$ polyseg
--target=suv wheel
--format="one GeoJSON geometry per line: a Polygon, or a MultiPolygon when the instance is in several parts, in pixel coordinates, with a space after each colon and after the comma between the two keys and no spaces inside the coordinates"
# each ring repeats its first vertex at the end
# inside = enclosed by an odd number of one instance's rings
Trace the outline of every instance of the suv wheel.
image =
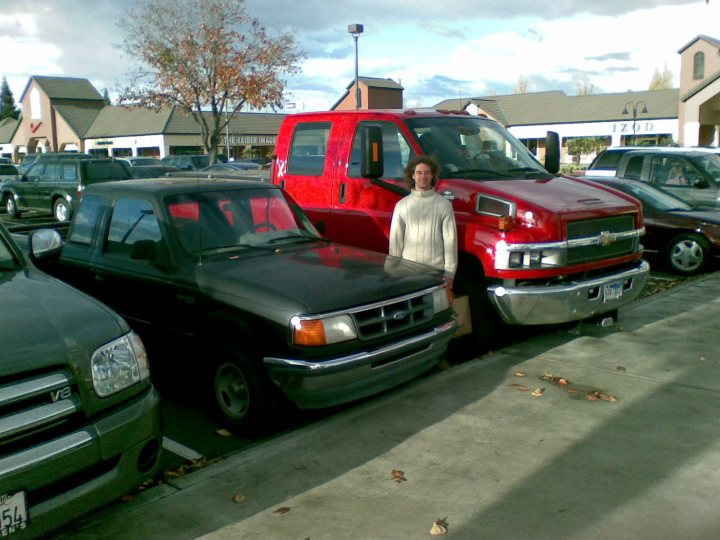
{"type": "Polygon", "coordinates": [[[55,219],[59,222],[67,222],[70,218],[70,208],[67,202],[63,199],[57,199],[53,206],[53,212],[55,219]]]}
{"type": "Polygon", "coordinates": [[[20,217],[20,213],[18,209],[12,194],[8,194],[5,199],[5,203],[6,213],[12,218],[16,219],[20,217]]]}
{"type": "Polygon", "coordinates": [[[694,275],[703,272],[710,262],[710,246],[707,240],[702,236],[695,234],[683,234],[677,236],[671,240],[666,251],[666,260],[673,272],[685,275],[694,275]]]}

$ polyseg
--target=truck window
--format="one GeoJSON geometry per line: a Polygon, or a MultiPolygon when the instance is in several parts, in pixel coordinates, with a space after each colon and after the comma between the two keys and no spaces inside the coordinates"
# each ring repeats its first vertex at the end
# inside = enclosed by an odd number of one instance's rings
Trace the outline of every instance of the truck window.
{"type": "Polygon", "coordinates": [[[101,207],[101,197],[89,195],[82,198],[82,202],[75,216],[68,240],[71,244],[83,245],[87,246],[91,244],[101,207]]]}
{"type": "Polygon", "coordinates": [[[639,180],[641,177],[644,156],[635,156],[628,159],[626,167],[624,177],[626,178],[639,180]]]}
{"type": "Polygon", "coordinates": [[[288,158],[288,174],[314,176],[319,176],[323,174],[325,166],[325,159],[327,152],[327,144],[331,127],[331,123],[301,123],[296,126],[292,141],[288,158]]]}
{"type": "Polygon", "coordinates": [[[121,255],[129,258],[135,242],[142,240],[160,241],[162,237],[157,217],[150,203],[144,200],[128,198],[117,200],[114,207],[105,248],[106,255],[121,255]]]}
{"type": "Polygon", "coordinates": [[[384,167],[383,178],[395,179],[402,180],[404,167],[411,157],[411,150],[410,146],[396,125],[386,122],[363,122],[358,125],[355,134],[348,169],[348,176],[353,177],[360,177],[360,167],[361,149],[363,128],[371,126],[377,126],[382,129],[383,139],[383,161],[384,167]]]}

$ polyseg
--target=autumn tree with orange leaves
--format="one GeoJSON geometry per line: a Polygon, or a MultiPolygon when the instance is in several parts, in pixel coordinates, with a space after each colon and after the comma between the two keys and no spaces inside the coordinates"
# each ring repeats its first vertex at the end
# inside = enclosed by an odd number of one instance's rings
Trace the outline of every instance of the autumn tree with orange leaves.
{"type": "Polygon", "coordinates": [[[215,163],[221,135],[233,116],[245,106],[255,109],[270,108],[274,110],[281,105],[287,77],[300,71],[297,65],[304,55],[296,49],[294,37],[289,33],[271,37],[258,21],[247,13],[242,0],[139,0],[118,23],[126,37],[118,47],[138,62],[139,68],[129,75],[129,85],[120,92],[120,103],[133,103],[152,109],[175,106],[190,114],[200,126],[204,149],[215,163]]]}

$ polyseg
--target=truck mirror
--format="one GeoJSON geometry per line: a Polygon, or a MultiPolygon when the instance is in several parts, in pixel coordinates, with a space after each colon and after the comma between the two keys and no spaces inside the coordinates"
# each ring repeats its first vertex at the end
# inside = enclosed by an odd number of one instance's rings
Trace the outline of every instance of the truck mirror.
{"type": "Polygon", "coordinates": [[[169,258],[165,244],[162,242],[158,242],[148,239],[146,240],[139,240],[134,243],[131,250],[131,258],[139,260],[148,260],[156,266],[162,269],[169,267],[169,258]]]}
{"type": "Polygon", "coordinates": [[[28,237],[28,246],[30,255],[34,259],[39,259],[43,260],[52,258],[59,255],[62,249],[63,243],[62,238],[59,232],[53,229],[41,229],[31,233],[28,237]]]}
{"type": "Polygon", "coordinates": [[[557,132],[548,131],[546,137],[545,160],[544,166],[546,170],[552,174],[557,174],[560,169],[560,145],[559,136],[557,132]]]}
{"type": "Polygon", "coordinates": [[[382,177],[384,173],[383,156],[383,148],[382,129],[378,126],[363,126],[361,137],[361,176],[365,178],[378,178],[382,177]]]}

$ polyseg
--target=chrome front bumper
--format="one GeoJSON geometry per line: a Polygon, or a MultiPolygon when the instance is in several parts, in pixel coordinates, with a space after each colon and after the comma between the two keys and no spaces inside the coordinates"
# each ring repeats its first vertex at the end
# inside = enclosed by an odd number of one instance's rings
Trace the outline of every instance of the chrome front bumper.
{"type": "Polygon", "coordinates": [[[413,379],[435,366],[446,351],[448,343],[457,329],[456,323],[452,320],[438,326],[426,333],[375,350],[358,352],[351,355],[320,361],[306,361],[286,358],[266,357],[262,360],[272,380],[287,397],[302,408],[324,408],[352,401],[375,394],[413,379]]]}
{"type": "Polygon", "coordinates": [[[535,325],[554,324],[584,319],[612,311],[636,299],[643,289],[649,273],[649,263],[640,260],[636,267],[622,272],[581,281],[576,281],[559,285],[530,287],[508,287],[497,284],[487,287],[489,297],[504,321],[510,324],[525,325],[535,325]]]}

